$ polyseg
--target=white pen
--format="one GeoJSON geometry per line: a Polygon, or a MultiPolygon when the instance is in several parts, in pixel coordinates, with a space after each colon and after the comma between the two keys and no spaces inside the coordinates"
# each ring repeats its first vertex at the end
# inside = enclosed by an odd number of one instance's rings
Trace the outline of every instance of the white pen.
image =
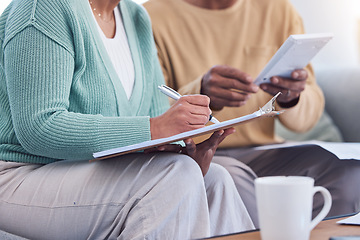
{"type": "MultiPolygon", "coordinates": [[[[159,89],[162,93],[175,100],[179,100],[178,99],[183,96],[171,88],[165,85],[160,85],[162,86],[158,86],[159,89]]],[[[209,121],[210,121],[216,124],[221,122],[216,119],[216,118],[211,115],[210,116],[209,121]]]]}

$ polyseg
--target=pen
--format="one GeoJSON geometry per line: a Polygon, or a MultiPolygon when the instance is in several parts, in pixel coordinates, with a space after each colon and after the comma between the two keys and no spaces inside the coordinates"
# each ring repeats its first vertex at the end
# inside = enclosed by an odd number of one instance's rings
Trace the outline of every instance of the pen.
{"type": "MultiPolygon", "coordinates": [[[[162,93],[175,100],[179,100],[178,99],[183,96],[171,88],[165,85],[160,85],[162,86],[158,86],[159,89],[162,93]]],[[[210,116],[209,121],[210,121],[216,124],[221,122],[216,119],[216,118],[211,115],[210,116]]]]}

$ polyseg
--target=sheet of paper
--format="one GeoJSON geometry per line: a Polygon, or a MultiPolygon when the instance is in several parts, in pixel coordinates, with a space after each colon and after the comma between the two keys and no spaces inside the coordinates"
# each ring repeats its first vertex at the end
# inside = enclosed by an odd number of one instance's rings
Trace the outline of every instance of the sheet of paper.
{"type": "Polygon", "coordinates": [[[219,123],[206,126],[202,128],[186,132],[179,134],[166,138],[158,139],[144,142],[136,144],[123,147],[106,150],[101,152],[93,153],[94,160],[93,161],[112,157],[117,156],[124,154],[138,151],[166,144],[175,142],[189,138],[191,138],[202,135],[214,132],[218,130],[229,128],[238,124],[242,123],[261,117],[266,116],[266,117],[278,115],[280,112],[273,111],[269,113],[265,113],[259,110],[251,114],[219,123]]]}
{"type": "Polygon", "coordinates": [[[360,143],[338,142],[326,142],[314,140],[313,141],[291,142],[285,142],[287,143],[269,145],[257,147],[255,148],[261,150],[270,149],[281,148],[297,146],[308,145],[317,145],[332,153],[338,157],[340,159],[351,159],[360,160],[360,143]]]}
{"type": "MultiPolygon", "coordinates": [[[[355,215],[344,219],[337,222],[337,223],[342,224],[357,225],[359,225],[360,227],[360,212],[355,215]]],[[[360,232],[360,229],[359,230],[360,232]]]]}

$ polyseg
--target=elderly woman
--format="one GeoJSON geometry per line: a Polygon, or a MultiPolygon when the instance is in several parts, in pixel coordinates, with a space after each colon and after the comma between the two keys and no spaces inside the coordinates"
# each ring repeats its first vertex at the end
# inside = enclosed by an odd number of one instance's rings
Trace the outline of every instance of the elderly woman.
{"type": "Polygon", "coordinates": [[[231,178],[225,169],[211,162],[217,146],[233,129],[215,132],[209,139],[197,145],[190,139],[185,140],[183,146],[174,144],[162,146],[156,151],[146,153],[140,152],[91,163],[92,153],[108,149],[160,138],[202,127],[207,123],[210,113],[208,97],[199,95],[185,96],[170,108],[167,98],[156,90],[158,85],[163,84],[163,78],[152,36],[148,15],[142,8],[129,0],[44,0],[14,0],[0,17],[0,117],[0,229],[31,239],[182,239],[199,238],[251,229],[253,225],[231,178]]]}

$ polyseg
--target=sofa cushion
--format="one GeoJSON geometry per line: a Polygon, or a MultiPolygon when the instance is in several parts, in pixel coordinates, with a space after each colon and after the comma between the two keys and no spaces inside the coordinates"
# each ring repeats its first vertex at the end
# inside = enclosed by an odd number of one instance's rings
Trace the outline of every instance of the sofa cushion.
{"type": "Polygon", "coordinates": [[[314,140],[318,140],[336,142],[344,141],[347,142],[360,142],[360,88],[360,67],[353,67],[355,68],[339,69],[325,69],[316,71],[317,82],[324,92],[325,100],[325,111],[321,118],[315,127],[308,132],[304,133],[296,133],[287,129],[278,122],[275,125],[276,133],[285,139],[299,141],[314,140]]]}
{"type": "Polygon", "coordinates": [[[337,127],[326,111],[324,112],[316,125],[312,129],[307,132],[303,133],[298,133],[291,131],[286,128],[277,120],[275,123],[275,130],[277,135],[287,140],[298,141],[302,141],[315,140],[331,142],[342,142],[343,140],[342,136],[339,129],[337,127]]]}
{"type": "Polygon", "coordinates": [[[341,132],[341,133],[345,142],[360,142],[360,67],[352,67],[354,68],[340,69],[331,69],[316,71],[317,80],[319,85],[323,90],[325,98],[325,109],[341,132]]]}

